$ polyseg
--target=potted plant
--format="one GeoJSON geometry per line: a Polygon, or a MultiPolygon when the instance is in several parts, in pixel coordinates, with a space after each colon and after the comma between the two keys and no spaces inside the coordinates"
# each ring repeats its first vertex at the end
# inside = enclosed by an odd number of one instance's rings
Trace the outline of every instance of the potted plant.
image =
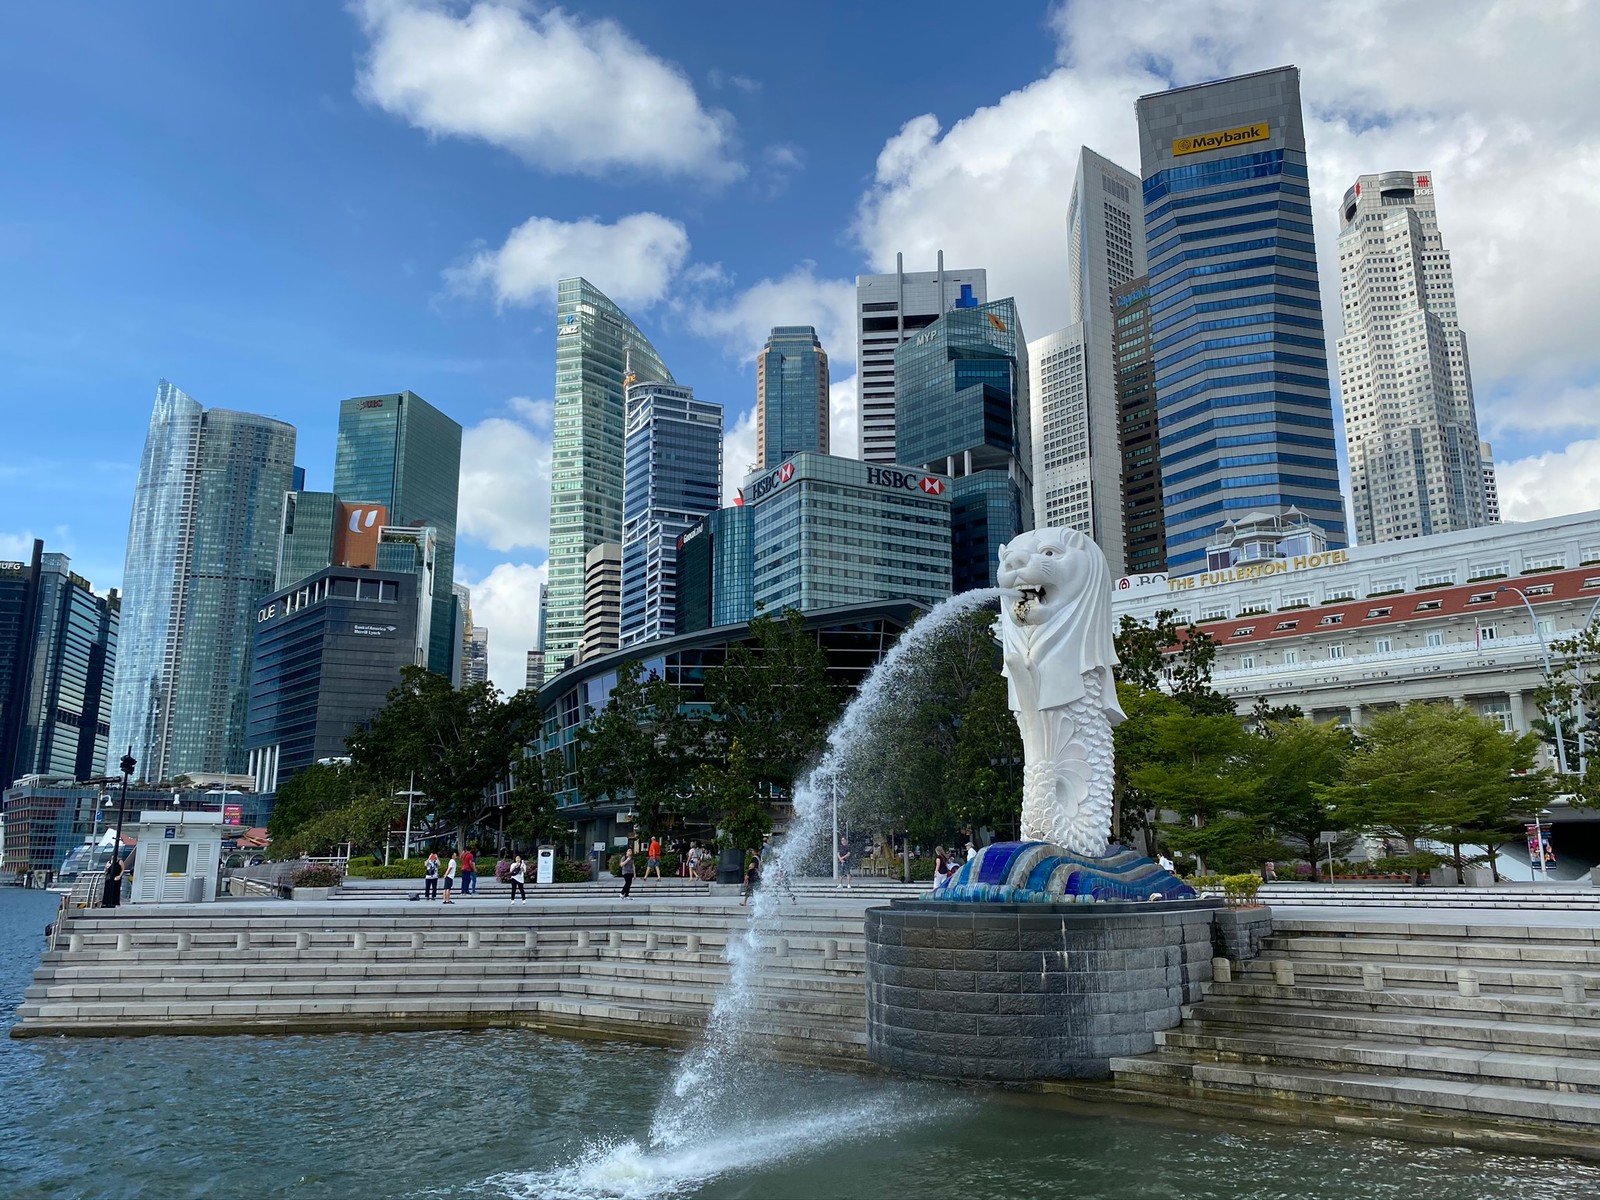
{"type": "Polygon", "coordinates": [[[339,886],[342,881],[341,872],[331,865],[317,864],[303,868],[295,873],[291,879],[292,899],[299,901],[306,900],[326,900],[333,889],[339,886]]]}

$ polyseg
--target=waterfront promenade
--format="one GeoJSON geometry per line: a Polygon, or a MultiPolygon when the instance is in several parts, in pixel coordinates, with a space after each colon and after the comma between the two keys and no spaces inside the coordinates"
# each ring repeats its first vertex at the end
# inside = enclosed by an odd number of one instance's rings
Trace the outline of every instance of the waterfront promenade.
{"type": "MultiPolygon", "coordinates": [[[[1383,903],[1365,888],[1313,891],[1292,885],[1272,889],[1275,928],[1253,960],[1216,964],[1215,979],[1153,1054],[1114,1060],[1114,1079],[1100,1084],[1039,1084],[1036,1090],[1313,1125],[1357,1124],[1427,1141],[1600,1155],[1600,892],[1590,888],[1409,890],[1383,903]]],[[[597,885],[518,904],[484,893],[444,908],[380,888],[319,902],[243,901],[84,912],[71,918],[42,962],[17,1014],[12,1036],[270,1032],[502,1027],[680,1045],[694,1040],[727,977],[726,946],[748,928],[749,910],[702,887],[671,881],[623,900],[597,885]]],[[[805,882],[784,911],[781,932],[765,938],[751,1033],[780,1058],[872,1071],[865,1058],[864,911],[919,887],[865,882],[856,892],[805,882]]]]}

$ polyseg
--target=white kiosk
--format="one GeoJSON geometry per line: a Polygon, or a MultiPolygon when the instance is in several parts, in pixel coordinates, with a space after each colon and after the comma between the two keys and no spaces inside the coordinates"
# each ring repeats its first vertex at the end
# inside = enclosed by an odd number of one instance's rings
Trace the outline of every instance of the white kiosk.
{"type": "Polygon", "coordinates": [[[215,899],[217,893],[224,814],[219,812],[143,810],[137,822],[124,829],[138,839],[133,871],[133,904],[207,902],[215,899]]]}
{"type": "Polygon", "coordinates": [[[544,846],[538,849],[537,853],[536,876],[536,884],[553,884],[554,860],[554,847],[544,846]]]}

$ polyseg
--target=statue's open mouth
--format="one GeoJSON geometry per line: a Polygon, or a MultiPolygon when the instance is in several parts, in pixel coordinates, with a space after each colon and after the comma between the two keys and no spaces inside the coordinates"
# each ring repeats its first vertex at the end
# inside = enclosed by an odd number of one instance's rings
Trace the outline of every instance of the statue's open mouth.
{"type": "Polygon", "coordinates": [[[1025,587],[1017,589],[1019,597],[1014,603],[1013,611],[1015,620],[1020,624],[1026,623],[1027,617],[1035,605],[1042,605],[1045,597],[1045,589],[1041,586],[1035,587],[1025,587]]]}

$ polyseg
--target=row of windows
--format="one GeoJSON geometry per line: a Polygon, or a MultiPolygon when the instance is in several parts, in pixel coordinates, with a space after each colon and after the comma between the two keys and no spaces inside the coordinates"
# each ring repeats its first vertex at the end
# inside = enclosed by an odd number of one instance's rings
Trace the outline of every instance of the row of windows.
{"type": "Polygon", "coordinates": [[[1189,336],[1191,331],[1185,323],[1199,314],[1245,308],[1261,308],[1268,305],[1267,313],[1280,317],[1287,315],[1274,311],[1284,306],[1316,310],[1316,326],[1321,329],[1319,296],[1309,297],[1280,291],[1270,293],[1199,302],[1176,310],[1151,325],[1151,334],[1158,334],[1169,328],[1179,327],[1179,332],[1157,343],[1157,349],[1169,344],[1174,340],[1189,336]]]}
{"type": "MultiPolygon", "coordinates": [[[[1326,490],[1337,488],[1337,479],[1325,479],[1278,473],[1264,473],[1253,475],[1232,476],[1195,486],[1180,492],[1167,492],[1164,500],[1168,507],[1222,490],[1276,485],[1326,490]]],[[[1186,519],[1183,515],[1175,515],[1174,520],[1186,519]]]]}
{"type": "MultiPolygon", "coordinates": [[[[1278,393],[1275,398],[1277,403],[1293,402],[1320,407],[1330,406],[1327,378],[1308,377],[1281,371],[1264,371],[1204,380],[1168,396],[1158,395],[1158,404],[1163,411],[1170,405],[1207,392],[1262,383],[1275,383],[1307,388],[1320,395],[1296,396],[1291,393],[1278,393]]],[[[1181,415],[1164,413],[1159,423],[1161,428],[1165,429],[1181,420],[1181,415]]]]}
{"type": "Polygon", "coordinates": [[[1263,230],[1287,230],[1315,238],[1313,228],[1307,223],[1273,220],[1266,220],[1208,230],[1194,230],[1170,239],[1151,250],[1149,273],[1153,290],[1159,292],[1163,285],[1158,283],[1179,263],[1226,255],[1247,250],[1281,246],[1315,255],[1314,243],[1277,235],[1219,244],[1195,245],[1200,238],[1234,237],[1239,234],[1263,230]],[[1179,251],[1168,258],[1159,257],[1172,251],[1179,251]]]}
{"type": "MultiPolygon", "coordinates": [[[[1322,319],[1268,310],[1249,313],[1244,315],[1197,322],[1186,326],[1178,332],[1156,341],[1151,346],[1152,351],[1158,352],[1184,341],[1198,334],[1229,328],[1237,328],[1263,324],[1296,326],[1321,331],[1324,327],[1322,319]]],[[[1242,307],[1256,302],[1250,298],[1238,298],[1225,302],[1227,307],[1242,307]]],[[[1325,343],[1319,338],[1318,346],[1325,343]]]]}
{"type": "Polygon", "coordinates": [[[1170,213],[1201,206],[1210,206],[1234,200],[1263,195],[1279,194],[1299,196],[1309,200],[1310,195],[1308,186],[1281,179],[1270,183],[1253,185],[1211,193],[1201,196],[1181,196],[1173,198],[1153,209],[1146,208],[1146,222],[1157,221],[1170,213]]]}
{"type": "MultiPolygon", "coordinates": [[[[1192,444],[1179,451],[1162,457],[1162,466],[1165,470],[1172,464],[1222,448],[1260,444],[1291,444],[1326,450],[1331,454],[1337,452],[1333,438],[1324,438],[1278,430],[1268,432],[1233,435],[1215,438],[1192,444]]],[[[1256,420],[1263,422],[1274,420],[1275,413],[1262,413],[1256,420]]]]}
{"type": "MultiPolygon", "coordinates": [[[[1158,374],[1180,362],[1211,350],[1274,342],[1325,351],[1324,340],[1275,330],[1264,332],[1204,340],[1188,346],[1176,353],[1157,360],[1154,365],[1158,374]]],[[[1168,385],[1197,371],[1220,365],[1234,365],[1229,359],[1215,360],[1175,375],[1168,376],[1164,381],[1168,385]]],[[[1304,359],[1291,355],[1279,356],[1280,361],[1296,362],[1305,365],[1320,365],[1326,370],[1326,357],[1313,360],[1304,359]]],[[[1248,361],[1265,361],[1267,356],[1254,356],[1248,361]]]]}
{"type": "MultiPolygon", "coordinates": [[[[1310,279],[1274,272],[1268,274],[1224,280],[1206,284],[1198,284],[1178,290],[1158,302],[1152,302],[1151,311],[1153,315],[1191,298],[1231,291],[1272,287],[1287,287],[1300,289],[1320,294],[1314,273],[1310,279]]],[[[1281,302],[1274,294],[1251,297],[1251,303],[1262,305],[1281,302]]],[[[1299,266],[1303,270],[1314,272],[1314,263],[1309,265],[1297,260],[1288,260],[1287,265],[1299,266]]],[[[1152,332],[1162,332],[1170,323],[1164,320],[1152,324],[1152,332]]],[[[1304,303],[1303,307],[1320,308],[1320,298],[1304,303]]]]}
{"type": "Polygon", "coordinates": [[[1281,174],[1297,178],[1309,178],[1305,164],[1287,159],[1285,150],[1273,150],[1166,169],[1143,181],[1143,195],[1148,221],[1151,206],[1173,193],[1189,192],[1247,179],[1268,177],[1281,174]]]}
{"type": "Polygon", "coordinates": [[[1314,457],[1273,451],[1264,453],[1230,456],[1225,456],[1173,474],[1165,474],[1164,478],[1169,485],[1198,477],[1211,471],[1234,467],[1258,466],[1274,463],[1303,466],[1332,471],[1336,470],[1336,459],[1332,457],[1314,457]]]}
{"type": "MultiPolygon", "coordinates": [[[[1163,237],[1178,228],[1222,220],[1228,220],[1256,213],[1279,211],[1291,212],[1308,217],[1313,216],[1311,206],[1282,199],[1276,199],[1227,208],[1207,207],[1204,211],[1173,217],[1147,230],[1146,238],[1152,240],[1163,237]]],[[[1209,206],[1214,205],[1218,198],[1215,194],[1205,198],[1209,206]]],[[[1278,192],[1277,188],[1270,186],[1264,189],[1250,189],[1254,191],[1278,192]]],[[[1203,235],[1210,236],[1214,231],[1206,230],[1203,235]]]]}

